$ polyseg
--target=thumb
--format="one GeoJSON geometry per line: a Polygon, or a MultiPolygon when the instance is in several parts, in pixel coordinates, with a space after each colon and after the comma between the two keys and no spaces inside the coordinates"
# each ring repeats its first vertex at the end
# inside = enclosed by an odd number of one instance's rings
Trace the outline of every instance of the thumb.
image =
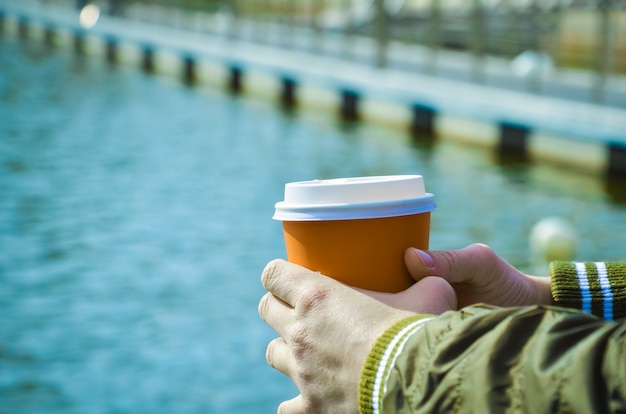
{"type": "Polygon", "coordinates": [[[426,251],[413,248],[406,249],[404,257],[406,266],[412,277],[418,281],[427,276],[438,276],[444,278],[451,283],[459,283],[472,282],[477,275],[481,275],[504,272],[509,265],[497,256],[489,246],[477,243],[458,250],[426,251]]]}
{"type": "Polygon", "coordinates": [[[449,310],[455,310],[457,307],[457,299],[456,294],[452,286],[445,280],[439,277],[434,277],[430,276],[422,279],[407,289],[397,293],[390,293],[370,291],[359,289],[358,290],[367,295],[397,309],[418,313],[438,315],[449,310]]]}

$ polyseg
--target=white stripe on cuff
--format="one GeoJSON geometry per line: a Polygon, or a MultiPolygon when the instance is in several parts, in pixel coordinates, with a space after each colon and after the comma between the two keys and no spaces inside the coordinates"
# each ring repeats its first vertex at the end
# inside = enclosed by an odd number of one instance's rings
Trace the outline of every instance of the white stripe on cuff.
{"type": "Polygon", "coordinates": [[[613,321],[613,294],[608,276],[608,273],[605,262],[595,262],[596,270],[597,268],[598,277],[603,297],[603,307],[604,319],[608,321],[613,321]]]}
{"type": "Polygon", "coordinates": [[[591,305],[592,301],[592,297],[586,269],[585,264],[580,262],[575,263],[577,273],[582,303],[581,307],[583,312],[591,313],[592,311],[591,305]]]}
{"type": "Polygon", "coordinates": [[[405,344],[412,335],[416,332],[427,322],[435,318],[424,318],[413,322],[402,329],[392,340],[387,347],[380,361],[374,382],[372,400],[372,407],[374,414],[380,414],[381,388],[384,385],[383,396],[386,391],[386,387],[387,381],[391,372],[391,368],[395,363],[397,357],[401,352],[405,344]],[[387,377],[383,380],[383,376],[387,367],[389,367],[387,377]]]}

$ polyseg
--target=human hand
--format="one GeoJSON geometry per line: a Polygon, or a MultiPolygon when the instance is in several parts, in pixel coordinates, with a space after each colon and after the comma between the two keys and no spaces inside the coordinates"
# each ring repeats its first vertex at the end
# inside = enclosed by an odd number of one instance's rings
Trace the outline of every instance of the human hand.
{"type": "MultiPolygon", "coordinates": [[[[275,260],[268,264],[262,273],[262,282],[268,292],[259,302],[259,315],[281,336],[268,344],[266,356],[269,365],[291,378],[302,394],[293,399],[282,403],[277,411],[284,414],[309,413],[358,413],[358,384],[365,361],[377,338],[395,323],[416,313],[391,307],[371,297],[364,291],[359,291],[320,274],[282,260],[275,260]]],[[[422,280],[416,284],[412,296],[412,310],[419,313],[436,314],[451,309],[454,302],[454,291],[443,279],[430,277],[422,280]]]]}
{"type": "Polygon", "coordinates": [[[483,244],[474,244],[459,250],[437,251],[424,251],[411,248],[405,252],[405,263],[413,278],[418,281],[427,276],[439,276],[451,283],[457,295],[458,306],[462,307],[477,303],[484,303],[500,306],[521,306],[539,304],[551,304],[550,279],[546,277],[539,277],[527,275],[519,271],[495,253],[490,247],[483,244]]]}

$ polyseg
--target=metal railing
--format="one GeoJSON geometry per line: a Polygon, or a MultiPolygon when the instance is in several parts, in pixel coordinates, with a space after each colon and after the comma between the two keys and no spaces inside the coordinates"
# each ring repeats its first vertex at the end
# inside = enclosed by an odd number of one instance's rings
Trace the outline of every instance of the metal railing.
{"type": "MultiPolygon", "coordinates": [[[[522,90],[536,94],[551,87],[555,81],[575,72],[590,102],[607,103],[607,94],[619,94],[618,89],[626,84],[626,0],[283,0],[140,0],[120,6],[122,0],[94,0],[104,10],[116,10],[126,18],[252,41],[355,60],[379,67],[395,67],[441,75],[445,73],[470,82],[484,83],[497,78],[502,87],[518,84],[522,90]]],[[[39,0],[51,3],[64,3],[76,7],[77,3],[70,0],[39,0]]],[[[616,102],[626,105],[626,89],[616,102]]]]}

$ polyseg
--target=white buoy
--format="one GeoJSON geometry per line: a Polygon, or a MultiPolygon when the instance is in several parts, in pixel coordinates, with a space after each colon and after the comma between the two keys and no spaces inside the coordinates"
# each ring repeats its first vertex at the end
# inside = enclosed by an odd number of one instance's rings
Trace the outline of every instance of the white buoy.
{"type": "Polygon", "coordinates": [[[97,5],[88,4],[82,8],[79,15],[79,22],[81,26],[85,29],[90,29],[95,26],[99,19],[100,15],[100,10],[97,5]]]}
{"type": "Polygon", "coordinates": [[[546,217],[538,222],[532,229],[529,237],[531,257],[531,263],[534,267],[535,271],[539,271],[545,274],[549,263],[553,261],[571,261],[576,259],[576,253],[578,237],[574,226],[566,219],[559,217],[546,217]]]}
{"type": "Polygon", "coordinates": [[[555,67],[552,57],[547,53],[540,51],[534,51],[530,50],[522,53],[515,57],[511,62],[511,71],[518,77],[526,79],[545,79],[554,73],[555,67]]]}

